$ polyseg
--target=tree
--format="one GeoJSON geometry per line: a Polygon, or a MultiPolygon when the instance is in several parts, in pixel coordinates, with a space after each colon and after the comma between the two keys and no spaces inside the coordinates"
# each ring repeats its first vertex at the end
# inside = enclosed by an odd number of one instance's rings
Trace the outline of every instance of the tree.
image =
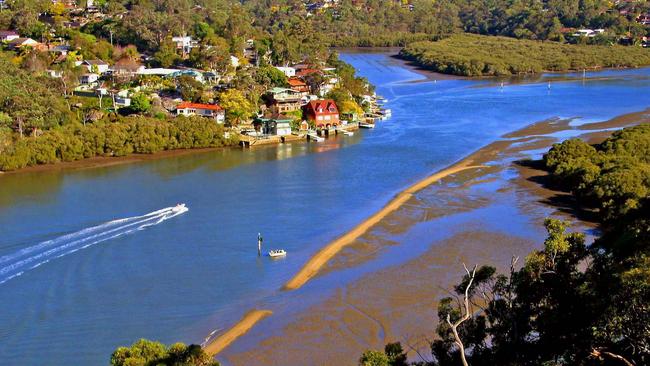
{"type": "Polygon", "coordinates": [[[204,87],[202,83],[198,81],[193,77],[189,75],[182,75],[177,78],[177,88],[183,99],[184,100],[195,102],[199,101],[204,91],[204,87]]]}
{"type": "Polygon", "coordinates": [[[167,39],[162,43],[158,49],[154,54],[154,57],[157,63],[162,67],[167,68],[172,66],[181,59],[176,52],[176,44],[171,41],[171,39],[167,39]]]}
{"type": "Polygon", "coordinates": [[[270,66],[265,66],[257,69],[255,76],[255,80],[260,84],[270,87],[276,86],[277,87],[285,87],[288,85],[288,81],[286,75],[281,71],[274,67],[270,66]]]}
{"type": "Polygon", "coordinates": [[[255,111],[255,107],[246,97],[241,91],[234,89],[230,89],[220,94],[219,98],[221,107],[223,107],[226,111],[227,121],[232,125],[238,125],[241,121],[249,118],[255,111]]]}
{"type": "Polygon", "coordinates": [[[215,361],[198,345],[193,344],[188,346],[182,343],[176,343],[168,347],[158,342],[151,341],[144,339],[140,339],[129,347],[120,347],[115,350],[111,356],[111,366],[157,365],[166,366],[217,366],[220,364],[215,361]]]}
{"type": "Polygon", "coordinates": [[[134,112],[139,113],[144,113],[148,112],[151,108],[151,104],[148,97],[142,93],[137,93],[131,97],[131,102],[130,107],[134,112]]]}

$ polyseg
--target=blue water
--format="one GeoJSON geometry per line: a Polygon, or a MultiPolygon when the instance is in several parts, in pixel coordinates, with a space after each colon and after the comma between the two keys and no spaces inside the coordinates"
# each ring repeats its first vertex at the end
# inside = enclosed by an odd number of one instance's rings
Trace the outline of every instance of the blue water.
{"type": "Polygon", "coordinates": [[[320,290],[334,289],[354,279],[347,277],[336,278],[336,274],[313,280],[299,291],[289,294],[277,291],[314,252],[382,206],[400,189],[513,130],[538,121],[556,117],[598,121],[649,107],[650,69],[589,73],[593,80],[553,81],[550,91],[545,80],[539,83],[509,84],[502,88],[487,81],[450,80],[424,82],[421,77],[382,53],[341,55],[376,85],[378,93],[388,98],[394,116],[371,131],[360,131],[351,137],[332,138],[323,143],[295,144],[248,150],[229,150],[193,154],[125,165],[81,170],[33,172],[0,176],[0,270],[53,248],[62,248],[38,258],[50,260],[35,268],[30,266],[44,261],[35,260],[0,273],[0,311],[0,361],[4,365],[79,364],[107,364],[112,349],[144,337],[169,343],[177,341],[200,343],[210,330],[230,325],[252,307],[286,307],[304,295],[306,301],[317,301],[320,290]],[[185,202],[190,210],[138,230],[121,229],[125,234],[99,241],[92,239],[63,248],[60,247],[88,237],[88,232],[79,232],[120,218],[129,224],[135,218],[179,203],[185,202]],[[258,231],[264,234],[265,248],[282,247],[290,253],[286,259],[277,261],[257,257],[256,239],[258,231]]]}

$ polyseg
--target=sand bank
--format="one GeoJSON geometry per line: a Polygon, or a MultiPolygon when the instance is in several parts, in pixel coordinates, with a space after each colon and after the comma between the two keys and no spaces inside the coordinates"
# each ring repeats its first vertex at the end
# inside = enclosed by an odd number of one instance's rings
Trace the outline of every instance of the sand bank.
{"type": "Polygon", "coordinates": [[[209,355],[216,355],[238,338],[244,334],[254,326],[259,321],[273,313],[269,310],[253,310],[244,315],[244,316],[238,323],[226,332],[205,346],[204,349],[209,355]]]}
{"type": "Polygon", "coordinates": [[[323,266],[342,249],[364,234],[366,231],[379,222],[389,214],[399,208],[417,192],[441,179],[464,170],[485,167],[480,165],[468,165],[470,161],[463,161],[417,182],[400,193],[379,211],[342,236],[333,241],[313,256],[293,278],[285,284],[284,289],[289,290],[293,290],[299,288],[319,272],[323,266]]]}

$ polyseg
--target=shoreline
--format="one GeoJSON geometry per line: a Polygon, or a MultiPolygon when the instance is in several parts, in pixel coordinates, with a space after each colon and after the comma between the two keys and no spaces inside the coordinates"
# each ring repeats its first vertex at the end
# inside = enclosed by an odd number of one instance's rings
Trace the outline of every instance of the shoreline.
{"type": "Polygon", "coordinates": [[[182,149],[166,150],[151,154],[139,154],[135,153],[124,156],[115,157],[105,156],[97,156],[69,162],[61,162],[49,164],[42,164],[30,166],[15,170],[9,171],[0,171],[0,178],[4,175],[13,175],[25,173],[71,170],[79,170],[114,166],[154,160],[205,152],[220,151],[231,147],[216,147],[200,148],[182,149]]]}
{"type": "Polygon", "coordinates": [[[237,339],[247,332],[256,324],[263,319],[271,315],[273,312],[269,310],[252,310],[247,313],[233,326],[227,331],[209,343],[204,348],[205,352],[212,356],[215,356],[237,339]]]}

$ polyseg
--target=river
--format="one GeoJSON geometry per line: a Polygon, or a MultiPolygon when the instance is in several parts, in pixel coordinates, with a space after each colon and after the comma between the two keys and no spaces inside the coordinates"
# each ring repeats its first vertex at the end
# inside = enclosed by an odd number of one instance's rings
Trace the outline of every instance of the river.
{"type": "MultiPolygon", "coordinates": [[[[227,327],[253,307],[298,310],[314,303],[363,274],[362,270],[318,277],[296,292],[279,290],[317,250],[386,204],[399,190],[487,144],[506,133],[547,118],[575,118],[574,123],[603,120],[649,107],[650,69],[605,71],[565,80],[551,74],[528,82],[499,85],[486,80],[429,80],[382,53],[345,53],[340,56],[376,85],[378,93],[386,97],[394,116],[373,130],[363,130],[350,137],[335,137],[320,143],[297,143],[246,150],[235,149],[196,153],[122,165],[75,170],[27,172],[0,176],[0,335],[0,359],[4,365],[76,364],[95,365],[107,364],[112,350],[141,338],[172,342],[200,343],[211,331],[227,327]],[[281,246],[290,254],[281,261],[257,256],[257,232],[263,233],[265,250],[281,246]],[[165,208],[184,202],[190,211],[176,214],[165,208]]],[[[396,262],[377,263],[374,268],[396,262]]]]}

